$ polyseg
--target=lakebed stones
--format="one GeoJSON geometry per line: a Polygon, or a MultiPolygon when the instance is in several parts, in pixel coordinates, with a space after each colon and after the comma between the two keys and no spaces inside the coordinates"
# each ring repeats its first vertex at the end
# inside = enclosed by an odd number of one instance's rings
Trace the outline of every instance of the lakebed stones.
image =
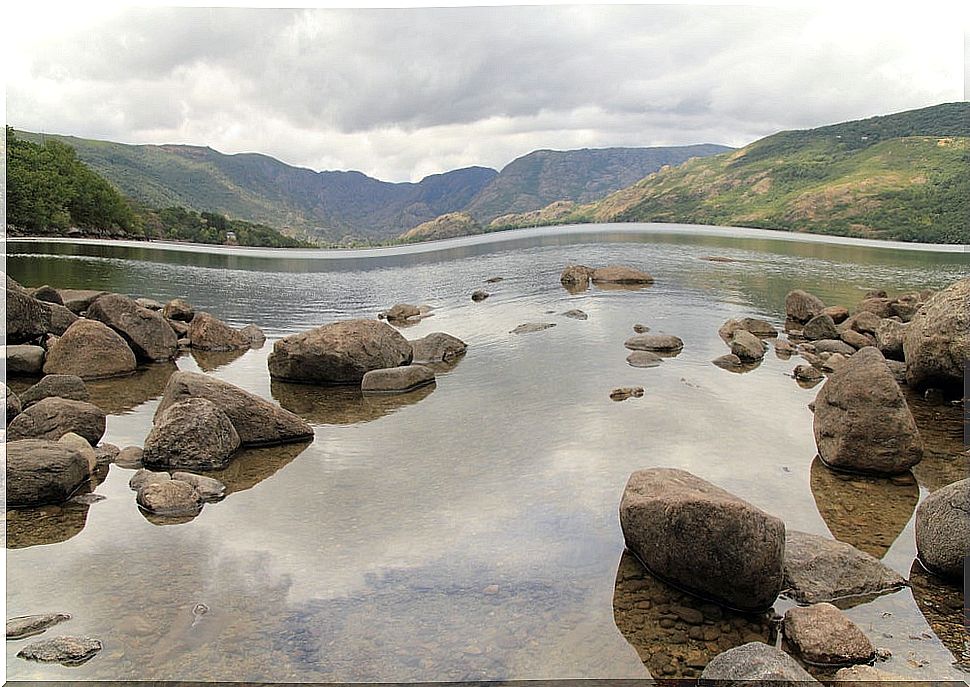
{"type": "Polygon", "coordinates": [[[33,642],[25,646],[16,655],[27,660],[50,663],[58,663],[68,666],[76,666],[85,663],[102,651],[102,644],[98,640],[82,636],[61,636],[50,639],[33,642]]]}
{"type": "Polygon", "coordinates": [[[881,474],[896,474],[905,472],[921,460],[923,449],[918,429],[904,397],[881,353],[873,347],[866,347],[838,367],[818,393],[814,418],[814,433],[820,457],[830,466],[840,469],[881,474]]]}
{"type": "Polygon", "coordinates": [[[674,353],[681,351],[684,346],[684,342],[678,337],[672,335],[662,334],[638,334],[629,338],[624,342],[624,346],[628,349],[636,351],[644,351],[674,353]]]}
{"type": "Polygon", "coordinates": [[[372,320],[347,320],[326,325],[276,341],[268,360],[268,365],[271,377],[287,381],[316,384],[358,384],[368,371],[409,364],[413,358],[411,344],[394,328],[383,322],[372,320]]]}
{"type": "Polygon", "coordinates": [[[651,284],[655,281],[652,276],[642,271],[631,267],[614,265],[601,268],[593,269],[589,279],[595,284],[651,284]]]}
{"type": "Polygon", "coordinates": [[[897,573],[883,564],[876,558],[846,543],[807,533],[789,530],[786,534],[785,559],[784,563],[785,595],[800,603],[828,602],[846,597],[876,595],[897,589],[906,585],[906,581],[897,573]]]}
{"type": "Polygon", "coordinates": [[[638,350],[634,350],[627,356],[626,360],[629,365],[633,367],[644,368],[650,368],[659,366],[662,362],[663,358],[652,351],[638,350]]]}
{"type": "Polygon", "coordinates": [[[26,407],[34,404],[48,397],[58,397],[71,400],[86,401],[90,399],[90,394],[83,380],[75,375],[67,375],[51,374],[43,377],[40,381],[29,388],[21,394],[21,402],[26,407]]]}
{"type": "Polygon", "coordinates": [[[847,618],[843,612],[829,603],[819,603],[811,606],[790,608],[784,615],[784,633],[787,640],[806,662],[818,665],[840,666],[868,662],[874,657],[874,648],[869,640],[859,628],[847,618]]]}
{"type": "Polygon", "coordinates": [[[435,382],[435,374],[431,369],[422,365],[412,364],[393,368],[371,370],[364,374],[361,383],[361,390],[366,393],[403,393],[435,382]]]}
{"type": "Polygon", "coordinates": [[[177,352],[177,337],[167,322],[158,312],[138,306],[133,300],[120,294],[110,293],[96,299],[88,308],[87,317],[104,323],[120,334],[138,358],[149,361],[161,361],[173,358],[177,352]]]}
{"type": "Polygon", "coordinates": [[[108,326],[95,320],[82,318],[74,322],[56,342],[48,348],[46,359],[43,370],[47,374],[67,374],[74,375],[86,380],[131,374],[136,368],[136,358],[131,349],[122,337],[108,326]]]}
{"type": "Polygon", "coordinates": [[[220,469],[227,465],[233,452],[240,447],[240,439],[229,417],[211,401],[205,398],[189,398],[169,405],[156,417],[154,426],[144,442],[142,461],[147,467],[170,468],[184,468],[204,470],[220,469]]]}
{"type": "Polygon", "coordinates": [[[519,325],[509,332],[512,334],[522,334],[539,332],[556,326],[555,323],[526,323],[519,325]]]}
{"type": "Polygon", "coordinates": [[[919,390],[932,386],[958,393],[962,391],[965,367],[970,361],[970,276],[957,282],[932,296],[913,317],[904,334],[903,343],[909,385],[919,390]]]}
{"type": "Polygon", "coordinates": [[[242,445],[270,445],[304,440],[313,436],[313,428],[300,417],[258,396],[226,382],[205,374],[181,371],[171,374],[155,415],[156,420],[172,404],[190,398],[203,398],[212,401],[229,419],[237,433],[242,445]]]}
{"type": "Polygon", "coordinates": [[[66,445],[44,439],[9,440],[6,445],[7,459],[7,506],[12,507],[23,507],[64,502],[84,483],[91,477],[88,462],[83,454],[66,445]]]}
{"type": "Polygon", "coordinates": [[[163,516],[192,516],[200,512],[203,506],[203,499],[200,493],[188,482],[173,480],[164,480],[143,486],[137,493],[136,502],[141,508],[151,514],[163,516]]]}
{"type": "Polygon", "coordinates": [[[801,323],[805,323],[820,314],[825,308],[824,303],[817,297],[803,290],[793,290],[787,294],[785,301],[786,314],[789,319],[801,323]]]}
{"type": "Polygon", "coordinates": [[[643,396],[644,391],[643,387],[620,387],[612,390],[610,394],[611,401],[622,401],[631,398],[639,398],[643,396]]]}
{"type": "Polygon", "coordinates": [[[45,349],[40,346],[24,344],[10,345],[5,347],[5,355],[6,371],[8,375],[36,375],[41,373],[45,356],[45,349]]]}
{"type": "Polygon", "coordinates": [[[772,605],[782,587],[785,529],[783,522],[713,484],[682,470],[663,468],[654,468],[634,472],[627,483],[620,506],[620,521],[627,545],[650,570],[662,578],[700,595],[741,610],[760,610],[772,605]]]}
{"type": "Polygon", "coordinates": [[[705,680],[716,681],[717,687],[748,687],[755,685],[782,687],[804,684],[818,684],[816,680],[790,656],[779,649],[760,642],[750,642],[720,654],[710,661],[701,674],[701,684],[705,684],[705,680]]]}
{"type": "Polygon", "coordinates": [[[7,429],[7,437],[11,440],[34,438],[56,440],[69,432],[73,432],[83,437],[92,445],[96,445],[104,434],[106,417],[103,411],[91,403],[55,397],[47,397],[23,410],[10,424],[7,429]]]}
{"type": "Polygon", "coordinates": [[[248,335],[234,329],[224,322],[208,313],[198,312],[192,318],[187,337],[190,341],[193,348],[212,351],[228,351],[244,349],[250,347],[250,339],[248,335]]]}
{"type": "Polygon", "coordinates": [[[731,349],[731,353],[736,356],[743,362],[749,363],[762,360],[766,351],[766,347],[762,340],[747,330],[742,329],[738,329],[731,336],[729,343],[731,349]]]}
{"type": "Polygon", "coordinates": [[[446,362],[465,354],[468,345],[458,338],[442,332],[435,332],[416,340],[411,341],[412,351],[412,363],[419,363],[446,362]]]}
{"type": "Polygon", "coordinates": [[[916,546],[920,559],[930,571],[953,580],[961,580],[964,573],[964,561],[970,554],[970,479],[964,479],[938,489],[931,494],[917,507],[915,521],[916,546]]]}
{"type": "Polygon", "coordinates": [[[6,640],[17,640],[40,634],[57,624],[70,620],[72,616],[67,613],[45,613],[11,618],[6,621],[6,640]]]}

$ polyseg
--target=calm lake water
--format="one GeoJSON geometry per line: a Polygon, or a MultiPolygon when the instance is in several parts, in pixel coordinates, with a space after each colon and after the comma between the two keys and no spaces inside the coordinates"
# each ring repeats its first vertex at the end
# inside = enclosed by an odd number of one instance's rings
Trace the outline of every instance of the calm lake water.
{"type": "MultiPolygon", "coordinates": [[[[315,425],[313,442],[247,451],[219,474],[231,493],[187,523],[159,524],[142,515],[128,486],[132,471],[113,465],[94,491],[107,498],[91,505],[7,512],[7,615],[67,610],[75,617],[52,632],[89,635],[103,640],[104,653],[78,668],[29,663],[14,656],[25,642],[6,642],[8,679],[120,679],[238,681],[397,681],[694,676],[714,654],[754,638],[777,641],[772,615],[744,616],[690,599],[645,574],[625,552],[617,511],[625,481],[636,468],[663,466],[687,469],[784,519],[788,528],[837,537],[873,554],[914,583],[912,588],[849,606],[847,614],[893,658],[879,666],[913,679],[966,679],[961,589],[941,585],[914,565],[913,511],[928,492],[967,475],[958,408],[910,400],[931,448],[911,480],[860,479],[834,475],[816,461],[809,404],[818,389],[804,389],[788,376],[800,359],[779,359],[772,350],[758,368],[742,375],[719,369],[709,361],[729,351],[716,332],[728,317],[755,316],[783,325],[785,295],[792,288],[806,288],[830,304],[854,305],[870,287],[899,292],[942,287],[970,273],[967,253],[781,240],[771,233],[723,229],[707,235],[681,227],[630,225],[531,230],[382,253],[203,249],[173,251],[142,245],[8,241],[7,270],[24,285],[103,289],[162,300],[180,296],[238,327],[255,321],[270,339],[262,349],[230,354],[184,354],[173,364],[144,367],[135,377],[91,383],[93,399],[109,413],[105,443],[142,445],[168,375],[177,369],[207,372],[281,404],[315,425]],[[265,361],[275,338],[343,318],[369,317],[398,302],[433,305],[434,316],[401,330],[410,339],[443,330],[469,343],[467,356],[439,372],[436,386],[401,396],[364,399],[357,391],[271,383],[265,361]],[[632,265],[657,277],[650,288],[567,291],[558,274],[570,262],[632,265]],[[684,351],[651,370],[629,367],[623,342],[637,322],[684,339],[684,351]],[[706,615],[701,633],[671,618],[670,605],[692,605],[706,615]],[[644,397],[617,403],[608,398],[613,387],[643,385],[644,397]],[[519,336],[508,332],[523,322],[555,322],[555,328],[519,336]],[[585,322],[559,315],[573,307],[589,313],[585,322]],[[493,295],[475,304],[469,294],[482,287],[493,295]],[[191,610],[202,602],[211,610],[199,618],[191,610]],[[704,261],[713,254],[734,262],[704,261]]],[[[18,391],[32,380],[10,380],[18,391]]]]}

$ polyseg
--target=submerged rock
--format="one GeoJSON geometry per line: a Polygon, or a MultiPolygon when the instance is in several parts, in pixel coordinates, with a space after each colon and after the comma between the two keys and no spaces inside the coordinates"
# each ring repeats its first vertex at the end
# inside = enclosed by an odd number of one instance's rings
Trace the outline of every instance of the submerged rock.
{"type": "Polygon", "coordinates": [[[385,323],[373,320],[347,320],[326,325],[278,340],[275,344],[268,360],[270,374],[273,378],[304,383],[327,384],[359,384],[366,372],[408,364],[412,359],[411,345],[397,330],[385,323]]]}
{"type": "Polygon", "coordinates": [[[553,323],[527,323],[517,326],[508,333],[515,334],[533,333],[557,326],[553,323]]]}
{"type": "Polygon", "coordinates": [[[142,462],[143,448],[136,446],[129,446],[119,450],[115,458],[115,464],[122,468],[129,469],[138,469],[142,467],[142,462]]]}
{"type": "Polygon", "coordinates": [[[154,426],[145,440],[142,461],[147,467],[170,468],[183,468],[203,470],[221,469],[227,465],[233,452],[240,447],[240,439],[229,417],[211,401],[205,398],[190,398],[169,405],[156,417],[154,426]]]}
{"type": "Polygon", "coordinates": [[[159,361],[171,359],[177,354],[177,337],[162,315],[155,311],[140,307],[131,299],[120,294],[107,294],[96,299],[88,308],[87,317],[103,322],[121,335],[138,358],[149,361],[159,361]]]}
{"type": "Polygon", "coordinates": [[[943,389],[958,394],[962,393],[966,366],[970,363],[970,276],[957,282],[932,296],[913,317],[904,334],[903,344],[907,370],[907,380],[909,385],[918,390],[931,386],[943,389]]]}
{"type": "Polygon", "coordinates": [[[672,335],[658,334],[639,334],[627,339],[623,344],[627,349],[641,351],[649,351],[672,352],[683,350],[684,343],[680,338],[672,335]]]}
{"type": "Polygon", "coordinates": [[[970,554],[970,477],[940,488],[928,496],[916,509],[915,524],[916,545],[920,560],[934,573],[957,581],[963,578],[965,560],[970,554]]]}
{"type": "Polygon", "coordinates": [[[793,371],[793,377],[800,381],[815,383],[821,381],[826,376],[819,370],[811,365],[797,365],[793,371]]]}
{"type": "Polygon", "coordinates": [[[98,640],[82,636],[61,636],[46,640],[30,643],[18,652],[17,656],[27,660],[51,663],[57,663],[68,666],[80,665],[90,660],[102,650],[102,644],[98,640]]]}
{"type": "Polygon", "coordinates": [[[874,657],[874,647],[862,631],[839,609],[828,603],[819,603],[811,606],[790,608],[784,615],[784,636],[806,662],[819,665],[839,666],[867,662],[874,657]]]}
{"type": "Polygon", "coordinates": [[[90,400],[90,394],[83,380],[76,375],[69,375],[51,374],[45,376],[38,382],[21,394],[21,402],[26,407],[34,404],[48,397],[57,397],[65,399],[80,401],[86,401],[90,400]]]}
{"type": "Polygon", "coordinates": [[[562,316],[567,317],[572,319],[583,320],[588,320],[588,315],[584,311],[577,309],[572,309],[561,313],[562,316]]]}
{"type": "Polygon", "coordinates": [[[49,397],[41,400],[22,411],[7,427],[7,440],[34,438],[57,440],[69,432],[73,432],[83,437],[92,445],[96,445],[104,434],[106,423],[106,415],[101,409],[91,403],[55,397],[49,397]]]}
{"type": "Polygon", "coordinates": [[[743,363],[741,359],[736,354],[725,354],[711,361],[715,365],[724,369],[734,370],[742,367],[743,363]]]}
{"type": "Polygon", "coordinates": [[[616,401],[622,401],[632,397],[638,398],[643,396],[644,391],[643,387],[620,387],[622,388],[617,388],[611,391],[610,396],[611,400],[616,401]]]}
{"type": "Polygon", "coordinates": [[[74,375],[86,380],[131,374],[136,368],[136,358],[130,347],[120,335],[106,325],[95,320],[82,318],[75,321],[56,342],[49,347],[43,371],[47,374],[65,374],[74,375]]]}
{"type": "Polygon", "coordinates": [[[653,573],[694,593],[742,610],[761,610],[771,605],[782,588],[785,527],[783,522],[724,490],[686,471],[666,468],[654,468],[634,472],[627,483],[620,507],[620,521],[627,545],[653,573]]]}
{"type": "Polygon", "coordinates": [[[23,439],[19,440],[8,440],[6,447],[6,502],[8,507],[23,507],[64,502],[83,484],[90,478],[90,469],[86,456],[69,446],[45,439],[23,439]]]}
{"type": "Polygon", "coordinates": [[[449,361],[464,354],[467,349],[467,344],[458,338],[442,332],[434,332],[420,339],[411,341],[413,363],[428,363],[449,361]]]}
{"type": "Polygon", "coordinates": [[[43,633],[52,626],[71,619],[71,615],[67,613],[48,613],[10,618],[6,622],[6,640],[17,640],[43,633]]]}
{"type": "Polygon", "coordinates": [[[921,460],[923,448],[918,429],[904,397],[881,353],[876,348],[868,347],[860,351],[836,370],[817,394],[814,418],[814,433],[820,456],[828,465],[839,469],[880,474],[899,474],[907,471],[921,460]]]}
{"type": "Polygon", "coordinates": [[[363,377],[361,384],[362,392],[379,393],[399,393],[409,391],[435,382],[435,374],[431,369],[422,365],[413,364],[405,366],[368,371],[363,377]]]}
{"type": "Polygon", "coordinates": [[[627,356],[626,360],[629,365],[640,368],[649,368],[658,366],[664,361],[662,357],[650,351],[634,350],[627,356]]]}
{"type": "Polygon", "coordinates": [[[705,684],[705,680],[713,681],[719,687],[795,687],[801,684],[819,684],[795,659],[779,649],[760,642],[750,642],[720,654],[710,661],[701,674],[701,684],[705,684]]]}
{"type": "Polygon", "coordinates": [[[654,282],[654,278],[650,275],[640,270],[625,266],[614,266],[592,269],[591,280],[594,284],[604,283],[627,284],[650,284],[654,282]]]}

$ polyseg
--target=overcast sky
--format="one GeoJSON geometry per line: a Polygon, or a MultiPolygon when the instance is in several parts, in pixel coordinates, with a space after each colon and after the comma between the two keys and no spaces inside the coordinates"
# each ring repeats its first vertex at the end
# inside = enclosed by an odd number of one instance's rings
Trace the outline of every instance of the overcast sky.
{"type": "Polygon", "coordinates": [[[119,7],[57,7],[18,2],[15,15],[5,15],[6,122],[18,128],[133,143],[184,143],[207,145],[224,152],[263,152],[291,164],[318,169],[356,169],[385,180],[406,181],[474,163],[499,168],[532,149],[718,143],[740,146],[781,129],[801,128],[963,99],[965,84],[963,23],[946,19],[930,5],[905,4],[901,9],[843,3],[798,8],[690,5],[467,7],[378,10],[119,7]]]}

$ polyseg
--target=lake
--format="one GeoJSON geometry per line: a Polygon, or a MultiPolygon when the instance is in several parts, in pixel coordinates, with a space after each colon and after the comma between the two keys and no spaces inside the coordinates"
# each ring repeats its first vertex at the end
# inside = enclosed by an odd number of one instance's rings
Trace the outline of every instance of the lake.
{"type": "MultiPolygon", "coordinates": [[[[24,642],[7,642],[7,677],[14,680],[411,681],[695,676],[712,655],[755,637],[775,643],[778,627],[772,615],[746,616],[689,598],[649,576],[625,552],[617,511],[626,480],[634,469],[663,466],[687,469],[783,519],[788,528],[839,538],[873,554],[913,583],[913,588],[846,604],[848,616],[893,657],[878,666],[912,679],[965,679],[961,589],[939,586],[914,563],[913,511],[927,493],[968,474],[959,409],[909,397],[930,449],[911,479],[880,480],[836,475],[815,460],[810,390],[790,378],[799,358],[781,359],[770,349],[760,367],[740,375],[710,363],[728,350],[716,331],[729,317],[762,317],[783,328],[785,293],[804,288],[830,304],[852,307],[873,287],[896,293],[943,287],[970,273],[970,257],[964,252],[786,235],[763,231],[658,225],[586,226],[524,230],[382,251],[284,251],[99,242],[7,241],[7,271],[25,286],[102,289],[165,301],[179,296],[235,326],[257,323],[269,337],[265,347],[240,353],[184,353],[173,364],[145,366],[132,377],[88,383],[93,401],[109,412],[105,443],[142,445],[167,378],[176,369],[210,373],[298,412],[315,427],[313,442],[246,451],[218,474],[230,493],[189,522],[162,525],[143,516],[127,483],[133,472],[113,464],[94,492],[106,498],[94,504],[7,512],[7,616],[64,610],[74,616],[54,633],[87,634],[103,641],[103,653],[79,668],[30,663],[14,656],[24,642]],[[370,317],[398,302],[432,305],[433,316],[400,330],[410,340],[441,330],[467,342],[467,355],[438,373],[437,385],[399,396],[364,397],[357,391],[270,382],[266,361],[275,339],[339,319],[370,317]],[[647,288],[597,288],[570,294],[558,281],[568,263],[629,265],[649,271],[657,281],[647,288]],[[637,322],[684,339],[684,350],[651,370],[630,367],[623,344],[637,322]],[[703,639],[663,628],[670,605],[696,606],[705,614],[703,639]],[[620,386],[644,386],[644,397],[614,403],[609,391],[620,386]],[[527,322],[556,323],[551,329],[517,336],[510,330],[527,322]],[[576,307],[590,316],[584,322],[560,315],[576,307]],[[483,303],[469,299],[476,288],[491,292],[483,303]]],[[[782,615],[790,603],[780,598],[773,609],[782,615]]],[[[32,380],[10,380],[18,392],[32,380]]]]}

